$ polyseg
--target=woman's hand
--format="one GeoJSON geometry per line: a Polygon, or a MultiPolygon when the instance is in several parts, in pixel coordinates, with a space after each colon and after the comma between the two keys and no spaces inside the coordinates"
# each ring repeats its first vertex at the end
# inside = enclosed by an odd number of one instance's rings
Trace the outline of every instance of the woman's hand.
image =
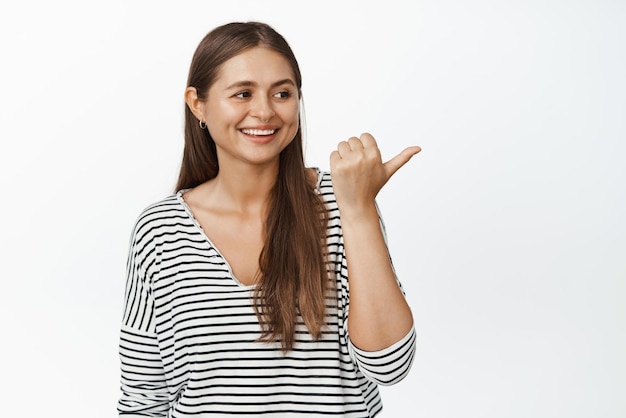
{"type": "Polygon", "coordinates": [[[410,160],[413,156],[422,150],[417,146],[410,146],[384,164],[379,149],[373,136],[368,133],[363,133],[359,138],[353,137],[339,143],[336,151],[332,152],[330,158],[330,166],[335,196],[340,210],[358,212],[363,210],[373,203],[378,193],[396,171],[410,160]]]}

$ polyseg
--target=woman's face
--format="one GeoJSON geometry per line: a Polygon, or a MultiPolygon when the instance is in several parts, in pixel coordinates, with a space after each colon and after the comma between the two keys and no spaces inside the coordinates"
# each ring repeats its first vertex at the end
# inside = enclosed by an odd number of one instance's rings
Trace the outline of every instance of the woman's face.
{"type": "Polygon", "coordinates": [[[222,64],[216,80],[210,87],[202,112],[209,131],[216,144],[219,165],[223,168],[228,163],[257,165],[277,164],[279,154],[293,140],[299,125],[299,105],[298,90],[294,74],[288,60],[280,54],[268,48],[260,47],[253,47],[233,57],[222,64]]]}

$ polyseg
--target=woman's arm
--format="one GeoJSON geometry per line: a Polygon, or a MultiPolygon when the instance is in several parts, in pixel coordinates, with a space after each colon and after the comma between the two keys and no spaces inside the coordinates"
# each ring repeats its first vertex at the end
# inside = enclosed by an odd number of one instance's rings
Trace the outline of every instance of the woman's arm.
{"type": "Polygon", "coordinates": [[[150,229],[147,225],[148,216],[141,216],[137,222],[133,231],[127,264],[127,277],[124,301],[124,311],[121,329],[119,350],[121,369],[121,395],[118,402],[118,412],[120,417],[166,417],[169,409],[169,394],[154,325],[154,300],[144,265],[146,260],[154,257],[154,251],[150,236],[141,232],[150,229]]]}
{"type": "Polygon", "coordinates": [[[373,137],[368,134],[364,134],[359,138],[354,137],[338,145],[338,149],[331,154],[331,173],[334,191],[340,213],[348,271],[350,294],[348,324],[350,339],[358,349],[366,351],[375,351],[387,348],[404,338],[412,330],[413,322],[411,311],[399,286],[391,263],[375,200],[377,194],[392,175],[414,155],[420,151],[420,147],[410,147],[386,163],[382,162],[379,150],[373,137]]]}

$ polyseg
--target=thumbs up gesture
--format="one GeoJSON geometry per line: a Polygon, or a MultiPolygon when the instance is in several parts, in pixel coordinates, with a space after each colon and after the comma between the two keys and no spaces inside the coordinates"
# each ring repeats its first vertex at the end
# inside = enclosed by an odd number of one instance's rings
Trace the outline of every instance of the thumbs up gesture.
{"type": "Polygon", "coordinates": [[[419,146],[412,146],[405,149],[387,162],[382,161],[380,151],[373,136],[368,133],[363,133],[359,138],[353,137],[339,143],[336,150],[330,154],[330,168],[335,196],[340,210],[358,212],[367,208],[374,202],[377,195],[393,174],[405,164],[416,154],[422,150],[419,146]]]}

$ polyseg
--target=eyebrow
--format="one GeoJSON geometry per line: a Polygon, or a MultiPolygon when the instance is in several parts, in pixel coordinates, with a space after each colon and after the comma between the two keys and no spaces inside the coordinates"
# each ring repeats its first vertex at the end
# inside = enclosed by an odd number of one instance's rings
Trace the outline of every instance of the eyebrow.
{"type": "MultiPolygon", "coordinates": [[[[256,86],[258,85],[258,83],[251,81],[239,81],[229,85],[226,89],[228,90],[236,88],[256,86]]],[[[289,84],[295,87],[295,84],[292,79],[288,78],[286,79],[280,80],[275,82],[271,84],[271,88],[274,88],[285,84],[289,84]]]]}

